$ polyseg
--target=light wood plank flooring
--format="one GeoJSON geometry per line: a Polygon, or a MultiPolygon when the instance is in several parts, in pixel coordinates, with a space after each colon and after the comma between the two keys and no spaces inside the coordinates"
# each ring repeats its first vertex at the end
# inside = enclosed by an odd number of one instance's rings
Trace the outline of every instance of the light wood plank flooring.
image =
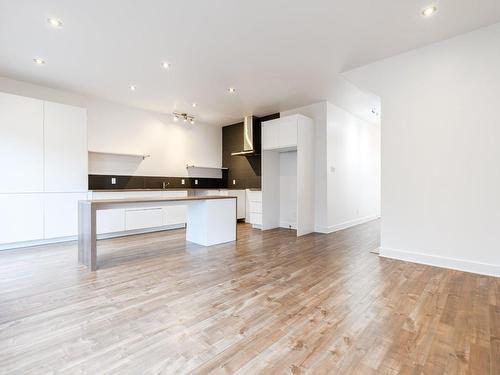
{"type": "Polygon", "coordinates": [[[54,373],[123,374],[190,373],[287,374],[500,374],[500,279],[380,258],[369,252],[378,246],[379,221],[375,221],[329,235],[314,234],[297,239],[290,230],[257,231],[244,224],[238,226],[239,242],[205,248],[185,242],[183,230],[99,241],[99,270],[93,274],[78,264],[76,243],[0,252],[0,374],[54,373]]]}

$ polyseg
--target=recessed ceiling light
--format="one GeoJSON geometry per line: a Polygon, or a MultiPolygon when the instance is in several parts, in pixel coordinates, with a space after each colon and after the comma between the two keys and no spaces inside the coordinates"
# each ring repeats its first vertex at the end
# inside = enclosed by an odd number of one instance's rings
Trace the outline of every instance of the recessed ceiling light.
{"type": "Polygon", "coordinates": [[[47,21],[51,26],[55,28],[59,28],[62,27],[63,24],[61,20],[54,18],[48,18],[47,21]]]}
{"type": "Polygon", "coordinates": [[[196,107],[197,105],[197,103],[192,103],[192,107],[196,107]]]}
{"type": "Polygon", "coordinates": [[[227,89],[229,93],[235,93],[236,91],[236,89],[232,87],[230,87],[227,89]]]}
{"type": "Polygon", "coordinates": [[[36,64],[41,65],[45,64],[45,60],[44,60],[40,58],[34,58],[33,61],[36,64]]]}
{"type": "Polygon", "coordinates": [[[424,9],[423,8],[422,14],[424,17],[428,17],[432,15],[437,11],[437,7],[435,6],[429,6],[424,9]]]}
{"type": "Polygon", "coordinates": [[[162,65],[163,68],[167,70],[170,69],[171,65],[171,64],[167,62],[163,62],[162,65]]]}
{"type": "Polygon", "coordinates": [[[134,85],[130,85],[129,88],[131,91],[135,91],[136,90],[136,86],[134,85]]]}

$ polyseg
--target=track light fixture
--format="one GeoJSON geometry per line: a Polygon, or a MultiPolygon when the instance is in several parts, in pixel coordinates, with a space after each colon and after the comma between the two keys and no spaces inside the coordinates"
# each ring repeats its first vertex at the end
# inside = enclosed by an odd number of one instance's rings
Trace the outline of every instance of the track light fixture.
{"type": "Polygon", "coordinates": [[[192,124],[196,123],[195,122],[195,117],[186,113],[183,113],[173,112],[173,120],[175,121],[179,121],[177,120],[181,119],[185,122],[189,122],[192,124]]]}

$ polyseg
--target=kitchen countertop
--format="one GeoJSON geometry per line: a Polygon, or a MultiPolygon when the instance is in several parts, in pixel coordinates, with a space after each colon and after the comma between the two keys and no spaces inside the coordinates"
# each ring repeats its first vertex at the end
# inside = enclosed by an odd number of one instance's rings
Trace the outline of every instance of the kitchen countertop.
{"type": "Polygon", "coordinates": [[[234,188],[166,188],[164,189],[145,188],[141,189],[101,189],[89,190],[89,192],[132,192],[136,191],[138,192],[143,191],[147,192],[148,191],[187,191],[196,190],[200,191],[213,190],[243,190],[260,191],[261,189],[252,188],[248,189],[240,188],[242,189],[234,188]]]}
{"type": "Polygon", "coordinates": [[[137,198],[115,199],[102,199],[82,200],[78,202],[81,204],[89,204],[93,206],[97,206],[118,205],[138,203],[159,203],[166,202],[189,201],[219,200],[224,199],[237,199],[237,196],[197,196],[195,197],[186,197],[152,198],[137,198]]]}

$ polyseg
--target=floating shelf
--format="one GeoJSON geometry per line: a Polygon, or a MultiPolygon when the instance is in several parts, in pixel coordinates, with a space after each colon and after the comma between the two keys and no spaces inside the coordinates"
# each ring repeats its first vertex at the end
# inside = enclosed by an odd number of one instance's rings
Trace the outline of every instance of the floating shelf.
{"type": "Polygon", "coordinates": [[[135,157],[145,159],[151,157],[151,155],[149,154],[138,154],[126,153],[108,152],[102,151],[88,150],[89,153],[103,154],[110,155],[120,156],[135,157]]]}
{"type": "Polygon", "coordinates": [[[197,169],[215,169],[222,170],[226,170],[229,168],[223,167],[217,167],[201,166],[186,164],[186,169],[196,168],[197,169]]]}

